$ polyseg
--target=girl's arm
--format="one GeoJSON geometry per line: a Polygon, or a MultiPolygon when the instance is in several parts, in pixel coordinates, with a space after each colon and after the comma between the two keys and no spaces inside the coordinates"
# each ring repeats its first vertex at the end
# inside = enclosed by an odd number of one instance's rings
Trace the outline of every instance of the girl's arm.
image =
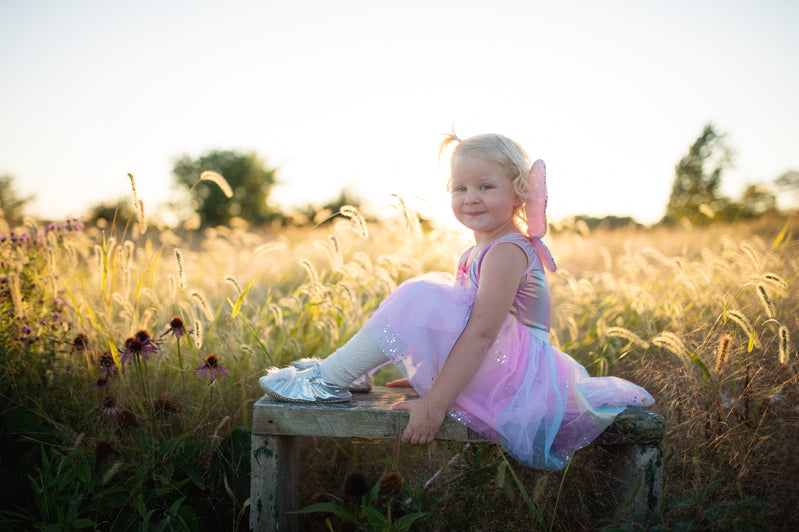
{"type": "Polygon", "coordinates": [[[463,331],[454,345],[451,352],[435,383],[422,398],[395,404],[393,409],[410,411],[410,419],[402,437],[402,442],[414,444],[428,444],[434,439],[450,407],[478,370],[489,348],[494,341],[511,308],[522,276],[527,266],[526,253],[513,243],[501,243],[494,246],[486,253],[481,266],[478,290],[470,317],[463,331]]]}

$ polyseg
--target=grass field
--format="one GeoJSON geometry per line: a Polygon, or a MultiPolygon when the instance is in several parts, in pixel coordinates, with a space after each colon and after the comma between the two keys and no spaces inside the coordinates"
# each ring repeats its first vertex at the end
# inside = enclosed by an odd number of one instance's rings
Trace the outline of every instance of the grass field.
{"type": "MultiPolygon", "coordinates": [[[[249,482],[249,418],[252,405],[261,395],[256,379],[268,368],[307,355],[325,355],[344,343],[399,283],[423,272],[451,269],[468,243],[452,231],[420,225],[413,214],[398,208],[396,217],[368,222],[356,211],[316,229],[252,229],[240,221],[232,226],[183,233],[131,223],[86,227],[76,221],[46,226],[30,220],[21,228],[0,227],[0,416],[0,529],[190,530],[246,529],[249,482]]],[[[799,526],[797,349],[791,339],[799,338],[796,285],[799,266],[796,216],[704,228],[589,230],[584,225],[564,224],[546,237],[560,268],[550,278],[553,296],[553,342],[597,375],[618,375],[644,385],[657,399],[654,409],[667,417],[664,507],[659,530],[792,530],[799,526]]],[[[493,446],[458,447],[441,443],[394,452],[392,443],[314,439],[303,444],[302,503],[333,501],[352,514],[352,522],[330,514],[302,516],[307,529],[479,530],[636,528],[596,512],[591,505],[602,470],[601,453],[591,448],[580,452],[565,473],[528,471],[493,446]],[[383,479],[386,487],[371,503],[360,494],[383,479]]],[[[379,383],[398,375],[381,369],[379,383]]]]}

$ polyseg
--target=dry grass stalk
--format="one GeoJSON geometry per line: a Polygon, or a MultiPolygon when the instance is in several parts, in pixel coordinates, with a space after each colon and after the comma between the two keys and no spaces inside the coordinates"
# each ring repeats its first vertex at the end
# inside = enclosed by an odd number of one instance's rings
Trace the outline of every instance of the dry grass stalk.
{"type": "Polygon", "coordinates": [[[201,173],[200,178],[201,181],[209,181],[215,183],[220,189],[227,198],[233,198],[233,192],[230,186],[224,177],[219,173],[214,171],[206,170],[201,173]]]}

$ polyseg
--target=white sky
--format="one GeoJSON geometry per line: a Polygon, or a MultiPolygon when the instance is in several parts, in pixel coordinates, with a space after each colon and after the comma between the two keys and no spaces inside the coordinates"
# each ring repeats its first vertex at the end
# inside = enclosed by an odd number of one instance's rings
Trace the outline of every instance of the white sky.
{"type": "Polygon", "coordinates": [[[663,216],[676,164],[709,120],[716,124],[737,151],[736,167],[724,177],[725,192],[737,197],[747,182],[770,182],[788,169],[799,169],[799,1],[469,1],[406,0],[402,2],[356,1],[69,1],[1,0],[0,5],[0,174],[11,173],[21,194],[37,195],[28,213],[56,219],[80,215],[93,204],[130,195],[128,172],[135,174],[138,192],[152,219],[171,192],[173,159],[185,153],[195,157],[210,149],[255,150],[278,170],[281,183],[272,196],[283,208],[330,200],[346,186],[377,207],[390,203],[393,192],[430,214],[449,213],[445,163],[437,162],[438,142],[453,122],[460,137],[485,132],[504,133],[547,162],[551,220],[575,214],[631,215],[650,223],[663,216]]]}

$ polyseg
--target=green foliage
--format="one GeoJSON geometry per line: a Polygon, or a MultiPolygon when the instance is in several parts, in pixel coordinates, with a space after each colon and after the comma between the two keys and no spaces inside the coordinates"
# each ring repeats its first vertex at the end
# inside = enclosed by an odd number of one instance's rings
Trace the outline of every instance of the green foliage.
{"type": "Polygon", "coordinates": [[[376,532],[404,532],[410,530],[414,522],[425,517],[428,513],[424,512],[405,513],[404,508],[398,504],[399,494],[388,494],[382,489],[386,475],[384,474],[373,486],[368,493],[355,499],[354,508],[348,508],[342,504],[327,502],[312,504],[297,512],[302,514],[329,513],[341,523],[346,521],[348,526],[357,528],[345,528],[376,532]]]}
{"type": "Polygon", "coordinates": [[[740,199],[740,209],[742,217],[747,218],[755,218],[771,211],[776,211],[777,207],[776,197],[771,190],[759,185],[750,184],[745,189],[740,199]]]}
{"type": "Polygon", "coordinates": [[[295,220],[295,223],[300,222],[311,222],[315,224],[330,223],[336,219],[345,216],[340,213],[342,207],[349,206],[357,208],[361,208],[362,204],[361,198],[353,191],[345,188],[340,191],[337,197],[325,203],[321,206],[309,204],[302,208],[298,208],[298,213],[301,215],[300,220],[295,220]]]}
{"type": "Polygon", "coordinates": [[[14,186],[14,180],[12,176],[8,174],[3,174],[0,178],[0,218],[4,218],[11,225],[21,222],[24,208],[33,198],[32,196],[20,197],[14,186]]]}
{"type": "Polygon", "coordinates": [[[688,154],[681,159],[675,168],[676,173],[666,211],[666,220],[678,221],[684,217],[694,223],[706,223],[709,216],[701,211],[714,212],[726,206],[729,201],[719,195],[723,170],[730,165],[732,155],[730,149],[726,144],[723,135],[718,134],[712,124],[707,124],[699,136],[690,147],[688,154]]]}
{"type": "Polygon", "coordinates": [[[35,471],[27,474],[33,497],[33,504],[0,512],[1,521],[22,529],[53,530],[67,530],[99,527],[115,530],[199,530],[197,511],[187,501],[195,503],[202,487],[202,474],[194,462],[200,449],[200,443],[183,435],[160,442],[145,432],[130,440],[126,447],[122,441],[111,457],[100,456],[96,450],[94,457],[80,445],[63,452],[51,447],[38,446],[41,454],[40,465],[35,471]]]}
{"type": "Polygon", "coordinates": [[[763,530],[763,517],[773,515],[773,509],[765,501],[744,496],[739,500],[730,501],[726,500],[714,500],[714,493],[718,487],[718,483],[710,483],[682,497],[676,498],[665,504],[664,513],[667,517],[668,526],[661,526],[656,530],[679,530],[684,531],[703,530],[726,531],[756,531],[763,530]]]}
{"type": "Polygon", "coordinates": [[[129,220],[134,217],[134,210],[130,201],[122,201],[118,202],[101,202],[89,208],[86,224],[96,224],[101,219],[110,224],[115,221],[119,225],[123,225],[129,220]]]}
{"type": "Polygon", "coordinates": [[[202,226],[214,226],[225,225],[234,217],[239,217],[257,225],[276,219],[277,213],[268,203],[271,188],[276,182],[276,169],[267,167],[255,152],[220,151],[214,150],[205,153],[195,160],[185,154],[176,161],[173,170],[177,184],[190,190],[202,226]],[[199,180],[203,171],[214,171],[221,175],[230,187],[233,196],[228,198],[220,187],[211,180],[199,180]]]}
{"type": "Polygon", "coordinates": [[[792,206],[794,209],[799,208],[799,171],[795,170],[789,170],[775,179],[774,184],[776,187],[785,192],[793,195],[794,206],[792,206]]]}
{"type": "Polygon", "coordinates": [[[250,486],[251,458],[251,431],[246,427],[236,427],[229,435],[225,437],[216,449],[210,459],[207,473],[208,481],[208,489],[211,495],[213,510],[217,514],[219,522],[232,522],[241,525],[245,520],[249,507],[244,505],[245,501],[249,498],[250,486]]]}

